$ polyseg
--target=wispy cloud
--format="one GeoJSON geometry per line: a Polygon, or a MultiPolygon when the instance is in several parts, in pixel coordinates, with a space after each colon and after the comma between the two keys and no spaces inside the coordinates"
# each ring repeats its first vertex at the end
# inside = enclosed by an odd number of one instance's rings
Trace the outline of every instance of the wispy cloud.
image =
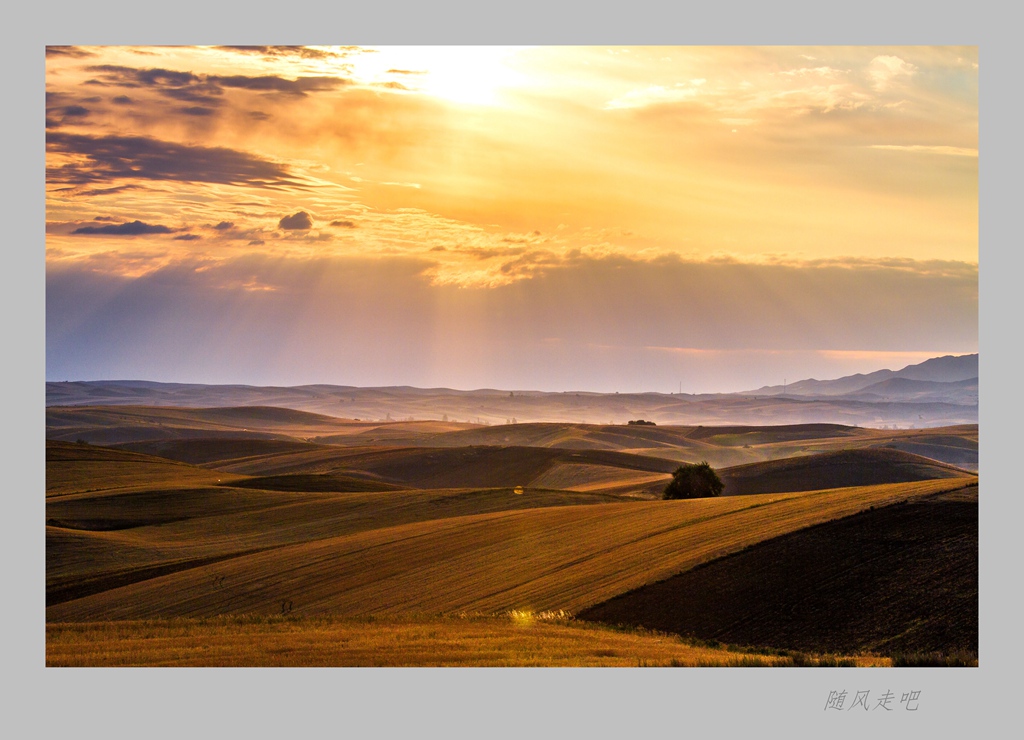
{"type": "Polygon", "coordinates": [[[632,90],[619,97],[607,102],[604,107],[611,110],[620,109],[641,108],[653,105],[684,102],[696,98],[700,93],[700,88],[707,80],[701,79],[686,81],[667,87],[659,85],[655,85],[642,89],[632,90]]]}
{"type": "Polygon", "coordinates": [[[869,148],[876,149],[939,155],[967,157],[978,157],[978,150],[971,148],[940,145],[886,145],[876,144],[874,145],[869,145],[869,148]]]}

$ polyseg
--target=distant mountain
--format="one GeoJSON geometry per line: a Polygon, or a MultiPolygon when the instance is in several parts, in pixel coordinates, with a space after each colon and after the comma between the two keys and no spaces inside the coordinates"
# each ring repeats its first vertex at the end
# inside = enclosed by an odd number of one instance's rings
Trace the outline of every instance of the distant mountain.
{"type": "Polygon", "coordinates": [[[979,377],[978,363],[978,353],[968,355],[933,358],[919,364],[908,366],[895,373],[896,377],[912,380],[944,382],[954,382],[979,377]]]}
{"type": "MultiPolygon", "coordinates": [[[[863,391],[880,383],[894,379],[901,379],[946,384],[974,380],[976,385],[978,376],[978,353],[967,355],[932,358],[919,364],[907,366],[898,371],[881,370],[866,374],[857,374],[830,380],[807,379],[785,385],[767,386],[751,391],[745,391],[740,395],[782,395],[798,397],[830,397],[841,396],[850,397],[858,391],[863,391]]],[[[939,398],[941,389],[932,387],[932,394],[939,398]]]]}
{"type": "Polygon", "coordinates": [[[938,402],[972,404],[978,404],[978,377],[960,381],[945,382],[914,380],[904,377],[893,377],[854,392],[841,395],[842,399],[857,400],[871,402],[938,402]]]}

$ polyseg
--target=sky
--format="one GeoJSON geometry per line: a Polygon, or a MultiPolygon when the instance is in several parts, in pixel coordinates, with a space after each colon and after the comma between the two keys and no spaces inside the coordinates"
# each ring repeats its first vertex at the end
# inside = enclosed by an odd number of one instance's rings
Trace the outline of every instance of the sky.
{"type": "Polygon", "coordinates": [[[46,375],[48,380],[144,379],[183,382],[619,391],[725,392],[911,365],[934,356],[978,351],[978,68],[976,47],[48,47],[46,62],[46,375]]]}

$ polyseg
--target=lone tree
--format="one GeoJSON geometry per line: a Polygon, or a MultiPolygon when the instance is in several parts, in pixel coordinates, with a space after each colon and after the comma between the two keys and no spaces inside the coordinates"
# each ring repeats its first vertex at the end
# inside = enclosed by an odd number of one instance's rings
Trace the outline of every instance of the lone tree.
{"type": "Polygon", "coordinates": [[[685,464],[676,469],[671,482],[667,486],[664,492],[663,499],[689,499],[718,496],[723,492],[724,485],[717,474],[710,466],[706,460],[698,464],[685,464]]]}

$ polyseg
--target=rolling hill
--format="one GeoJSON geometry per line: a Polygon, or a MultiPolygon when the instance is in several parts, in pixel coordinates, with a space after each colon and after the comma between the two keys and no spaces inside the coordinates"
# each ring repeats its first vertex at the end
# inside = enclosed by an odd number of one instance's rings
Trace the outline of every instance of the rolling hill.
{"type": "Polygon", "coordinates": [[[579,450],[611,450],[687,463],[705,459],[718,468],[834,449],[884,445],[976,471],[977,465],[977,425],[966,425],[920,429],[881,429],[835,424],[759,425],[602,425],[571,423],[528,423],[493,426],[434,421],[368,422],[265,408],[189,409],[121,406],[117,407],[53,407],[47,410],[47,433],[49,439],[90,441],[200,464],[213,464],[240,457],[268,454],[272,450],[297,452],[315,450],[308,443],[350,447],[450,447],[489,446],[550,447],[579,450]]]}
{"type": "Polygon", "coordinates": [[[731,467],[718,472],[725,487],[722,495],[742,495],[823,489],[947,478],[963,478],[967,471],[924,457],[899,450],[882,448],[866,448],[835,451],[731,467]]]}
{"type": "MultiPolygon", "coordinates": [[[[886,431],[839,424],[751,425],[468,424],[442,421],[362,421],[267,407],[186,408],[126,406],[48,408],[48,434],[78,440],[83,432],[117,446],[47,440],[46,587],[48,624],[143,620],[287,617],[309,627],[313,620],[389,619],[429,624],[467,614],[491,620],[488,634],[502,640],[504,614],[584,614],[586,609],[741,551],[861,516],[977,485],[977,476],[942,459],[977,465],[977,425],[886,431]],[[661,490],[680,461],[712,460],[726,483],[726,497],[694,501],[660,501],[661,490]]],[[[923,538],[909,538],[912,553],[898,562],[909,579],[921,584],[920,555],[932,552],[923,538]]],[[[937,547],[954,547],[959,519],[939,518],[930,532],[937,547]]],[[[894,640],[907,625],[896,617],[880,623],[873,641],[894,640]]],[[[962,595],[968,569],[959,557],[949,587],[962,595]]],[[[870,571],[870,562],[837,547],[837,558],[870,571]]],[[[967,633],[955,619],[949,625],[960,645],[967,633]]],[[[733,628],[727,609],[718,611],[721,628],[733,628]]],[[[901,649],[925,644],[905,639],[901,649]]]]}
{"type": "Polygon", "coordinates": [[[251,613],[278,614],[283,601],[292,603],[296,614],[490,613],[515,609],[576,611],[763,540],[866,509],[963,487],[965,480],[947,479],[791,494],[733,497],[706,500],[615,503],[598,506],[565,506],[481,514],[412,523],[279,547],[150,579],[47,607],[48,622],[251,613]]]}

